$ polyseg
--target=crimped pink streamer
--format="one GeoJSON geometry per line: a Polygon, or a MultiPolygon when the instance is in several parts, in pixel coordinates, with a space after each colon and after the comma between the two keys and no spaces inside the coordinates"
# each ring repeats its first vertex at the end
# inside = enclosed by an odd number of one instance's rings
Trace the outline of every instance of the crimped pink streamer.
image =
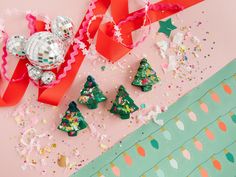
{"type": "Polygon", "coordinates": [[[156,10],[154,11],[161,10],[159,11],[164,10],[178,11],[183,10],[183,6],[179,5],[180,4],[166,3],[159,3],[161,4],[151,5],[150,6],[150,10],[156,10]]]}
{"type": "Polygon", "coordinates": [[[35,25],[36,17],[31,14],[27,14],[26,17],[26,18],[28,22],[28,27],[30,31],[30,35],[34,34],[36,32],[35,25]]]}
{"type": "MultiPolygon", "coordinates": [[[[162,11],[165,10],[178,11],[183,9],[183,7],[182,6],[178,4],[166,3],[158,4],[154,5],[150,5],[150,2],[148,1],[145,6],[145,9],[142,11],[135,13],[131,16],[130,16],[123,20],[119,22],[117,26],[119,27],[123,24],[128,23],[126,22],[132,21],[139,17],[144,16],[144,21],[142,26],[144,27],[146,23],[147,19],[150,23],[150,20],[148,16],[148,10],[162,11]]],[[[123,45],[128,48],[132,48],[136,47],[144,41],[150,33],[151,29],[151,25],[149,25],[148,32],[146,33],[148,34],[144,33],[140,40],[135,43],[131,45],[127,45],[123,43],[120,43],[123,45]]]]}
{"type": "MultiPolygon", "coordinates": [[[[6,32],[2,31],[3,37],[3,45],[2,49],[3,53],[2,58],[2,63],[1,68],[3,77],[8,81],[10,81],[11,79],[8,77],[7,72],[7,63],[8,65],[7,59],[8,53],[6,47],[8,39],[8,34],[6,32]]],[[[12,79],[12,83],[13,82],[17,82],[23,80],[26,74],[25,72],[21,77],[16,79],[12,79]]]]}
{"type": "Polygon", "coordinates": [[[7,75],[7,69],[6,71],[7,63],[7,59],[6,59],[8,55],[6,47],[7,42],[8,38],[7,32],[6,34],[3,30],[2,32],[3,38],[3,45],[2,49],[3,53],[2,58],[2,64],[1,66],[2,70],[2,74],[4,78],[8,81],[10,81],[9,77],[7,75]]]}
{"type": "MultiPolygon", "coordinates": [[[[137,18],[144,16],[143,24],[142,27],[144,27],[147,21],[150,23],[150,20],[147,13],[150,8],[150,1],[147,1],[145,5],[145,6],[144,10],[133,14],[132,16],[129,16],[125,19],[120,21],[117,25],[120,29],[120,27],[121,25],[127,23],[127,22],[135,20],[137,18]]],[[[122,45],[128,48],[132,49],[132,48],[136,47],[144,41],[150,33],[151,29],[151,25],[149,25],[147,35],[145,32],[142,36],[140,40],[130,45],[128,45],[124,43],[120,42],[122,45]]],[[[118,39],[115,35],[116,40],[118,40],[118,39]]]]}
{"type": "MultiPolygon", "coordinates": [[[[155,5],[151,4],[148,8],[149,8],[149,10],[161,11],[165,10],[172,11],[179,11],[183,9],[183,7],[182,6],[178,4],[166,3],[163,3],[159,4],[153,4],[155,5]]],[[[130,21],[132,21],[139,17],[144,16],[144,15],[146,12],[146,10],[145,10],[135,13],[131,16],[129,16],[125,19],[119,22],[118,24],[119,28],[121,25],[130,21]]]]}

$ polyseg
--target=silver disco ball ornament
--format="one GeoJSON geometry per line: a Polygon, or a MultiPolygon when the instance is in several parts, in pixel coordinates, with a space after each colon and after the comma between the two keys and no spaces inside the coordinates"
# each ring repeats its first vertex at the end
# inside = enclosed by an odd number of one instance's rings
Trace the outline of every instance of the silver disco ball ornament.
{"type": "Polygon", "coordinates": [[[63,16],[58,16],[52,21],[51,26],[52,33],[59,37],[62,41],[70,41],[74,35],[73,29],[73,25],[72,21],[68,18],[63,16]]]}
{"type": "Polygon", "coordinates": [[[7,42],[6,47],[9,54],[10,52],[10,54],[15,56],[21,59],[24,59],[25,57],[25,47],[26,41],[25,37],[21,36],[14,36],[10,38],[9,38],[7,42]]]}
{"type": "Polygon", "coordinates": [[[40,69],[36,67],[29,64],[25,65],[27,66],[28,74],[29,76],[32,80],[37,81],[42,77],[43,71],[40,69]]]}
{"type": "Polygon", "coordinates": [[[29,60],[31,64],[43,70],[50,70],[56,68],[61,65],[64,61],[65,49],[65,47],[62,41],[57,37],[51,33],[49,32],[37,32],[31,36],[26,44],[25,49],[26,55],[29,60]]]}
{"type": "Polygon", "coordinates": [[[41,79],[42,83],[46,85],[48,85],[52,83],[54,80],[55,82],[56,77],[54,73],[50,71],[47,71],[43,73],[41,79]]]}

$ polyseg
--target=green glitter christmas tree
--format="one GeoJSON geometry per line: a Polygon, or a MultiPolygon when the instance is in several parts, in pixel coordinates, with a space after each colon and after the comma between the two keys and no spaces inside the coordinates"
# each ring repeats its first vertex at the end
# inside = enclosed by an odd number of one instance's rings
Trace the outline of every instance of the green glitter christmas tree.
{"type": "Polygon", "coordinates": [[[141,87],[142,91],[145,92],[152,90],[152,86],[157,83],[159,82],[159,78],[156,74],[156,72],[155,72],[145,58],[141,60],[140,65],[138,69],[137,73],[132,83],[132,85],[136,86],[141,87]]]}
{"type": "Polygon", "coordinates": [[[74,101],[69,104],[69,107],[61,121],[60,126],[59,124],[58,129],[68,133],[69,136],[77,136],[78,131],[79,131],[87,127],[88,126],[82,115],[80,111],[77,107],[76,103],[74,101]]]}
{"type": "Polygon", "coordinates": [[[120,115],[121,120],[122,119],[126,119],[130,118],[130,114],[133,112],[134,112],[139,109],[137,105],[136,106],[133,100],[132,100],[127,92],[124,87],[124,86],[121,85],[119,88],[118,93],[117,93],[115,101],[114,101],[111,110],[110,108],[110,112],[116,114],[120,115]]]}
{"type": "Polygon", "coordinates": [[[91,109],[96,109],[98,107],[98,103],[105,101],[107,99],[103,93],[99,88],[97,82],[96,84],[95,80],[92,76],[88,76],[87,79],[86,84],[85,82],[84,87],[82,91],[81,90],[81,95],[78,100],[79,103],[87,105],[88,108],[91,109]]]}

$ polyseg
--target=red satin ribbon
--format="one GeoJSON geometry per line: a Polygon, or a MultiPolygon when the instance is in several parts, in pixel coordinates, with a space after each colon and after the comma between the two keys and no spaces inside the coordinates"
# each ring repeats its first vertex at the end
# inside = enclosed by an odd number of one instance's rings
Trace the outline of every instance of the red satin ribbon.
{"type": "MultiPolygon", "coordinates": [[[[93,38],[98,30],[98,35],[96,47],[98,51],[112,62],[116,61],[129,52],[131,49],[125,47],[121,44],[113,40],[111,30],[112,32],[113,26],[109,22],[100,26],[102,19],[96,19],[92,24],[89,30],[91,36],[89,37],[93,38]]],[[[60,83],[51,88],[46,89],[44,88],[40,88],[38,94],[38,101],[49,104],[54,105],[58,105],[61,99],[64,95],[71,85],[85,57],[79,49],[79,53],[76,57],[76,61],[72,65],[71,70],[67,72],[67,77],[63,78],[60,83]]],[[[8,85],[5,92],[1,98],[0,96],[0,106],[12,106],[17,104],[21,100],[24,95],[29,83],[29,78],[27,75],[21,82],[12,82],[12,80],[18,78],[27,71],[26,65],[27,61],[25,60],[20,60],[17,65],[11,80],[8,85]]],[[[130,15],[128,11],[128,0],[98,0],[96,3],[96,7],[94,10],[94,15],[106,14],[105,13],[111,4],[111,9],[112,15],[115,21],[116,22],[130,15]]],[[[143,22],[143,18],[137,18],[136,20],[123,25],[121,33],[127,34],[123,37],[125,44],[132,44],[131,32],[138,29],[142,26],[143,22]]],[[[184,9],[203,1],[204,0],[164,0],[155,4],[164,3],[180,4],[184,9]]],[[[150,18],[151,22],[154,22],[174,14],[177,12],[169,11],[161,12],[149,10],[148,14],[150,18]]],[[[37,31],[43,30],[44,24],[41,22],[36,22],[36,27],[37,31]]],[[[72,47],[71,45],[66,55],[65,60],[68,60],[72,51],[72,47]]],[[[66,63],[66,61],[60,68],[57,74],[62,73],[66,63]]],[[[82,41],[88,46],[90,45],[87,41],[86,36],[82,41]]],[[[78,31],[82,28],[80,25],[78,31]]],[[[84,19],[81,24],[85,21],[85,17],[84,19]]],[[[78,36],[78,32],[77,32],[76,36],[78,36]]],[[[144,9],[138,10],[140,11],[144,9]]]]}

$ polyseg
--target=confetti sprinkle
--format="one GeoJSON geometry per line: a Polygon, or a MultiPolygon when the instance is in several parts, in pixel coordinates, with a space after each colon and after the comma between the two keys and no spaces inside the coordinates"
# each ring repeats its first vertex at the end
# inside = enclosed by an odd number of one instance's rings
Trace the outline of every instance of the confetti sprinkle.
{"type": "Polygon", "coordinates": [[[68,164],[68,158],[67,157],[63,155],[59,155],[59,157],[57,161],[58,166],[64,168],[66,168],[68,164]]]}
{"type": "Polygon", "coordinates": [[[101,69],[103,71],[105,71],[106,67],[107,66],[102,66],[101,69]]]}
{"type": "Polygon", "coordinates": [[[144,109],[145,107],[146,109],[146,103],[145,105],[144,103],[139,106],[144,109]]]}
{"type": "Polygon", "coordinates": [[[172,41],[175,45],[179,45],[183,42],[184,36],[184,34],[179,32],[175,34],[173,38],[173,41],[172,41]]]}

